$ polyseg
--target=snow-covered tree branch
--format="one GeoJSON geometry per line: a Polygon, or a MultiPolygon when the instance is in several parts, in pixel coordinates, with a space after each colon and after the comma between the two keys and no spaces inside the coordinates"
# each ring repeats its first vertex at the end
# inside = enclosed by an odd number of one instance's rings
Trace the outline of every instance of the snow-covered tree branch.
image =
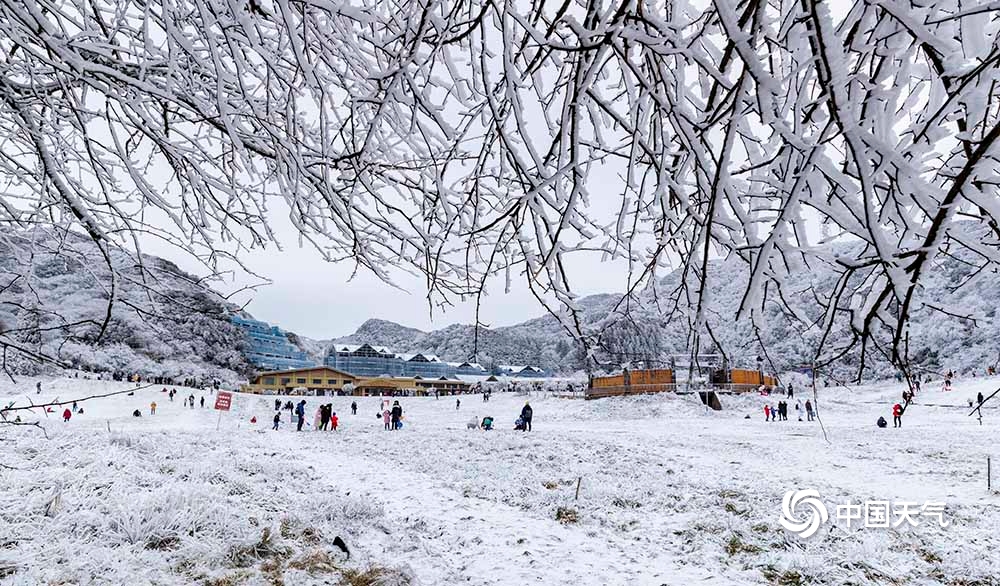
{"type": "Polygon", "coordinates": [[[680,268],[683,275],[668,304],[690,321],[693,337],[703,334],[713,304],[707,284],[716,258],[735,256],[745,260],[748,276],[739,316],[758,322],[767,303],[785,304],[787,276],[824,264],[840,275],[836,288],[813,292],[823,310],[820,318],[785,309],[815,335],[816,362],[830,361],[848,349],[831,342],[830,332],[848,331],[849,340],[905,364],[905,331],[914,296],[938,255],[963,250],[984,268],[1000,261],[1000,144],[999,48],[1000,8],[996,2],[857,0],[835,15],[826,1],[808,0],[682,2],[588,1],[561,2],[312,0],[10,1],[0,4],[0,126],[5,140],[0,159],[0,224],[6,228],[51,224],[88,234],[108,261],[113,247],[137,251],[146,237],[166,240],[212,267],[274,242],[281,214],[329,260],[350,259],[390,282],[397,266],[424,275],[433,301],[480,293],[490,274],[523,279],[575,336],[587,337],[576,313],[570,257],[597,253],[629,264],[629,295],[651,286],[669,269],[680,268]],[[852,242],[852,255],[833,257],[820,243],[852,242]]]}

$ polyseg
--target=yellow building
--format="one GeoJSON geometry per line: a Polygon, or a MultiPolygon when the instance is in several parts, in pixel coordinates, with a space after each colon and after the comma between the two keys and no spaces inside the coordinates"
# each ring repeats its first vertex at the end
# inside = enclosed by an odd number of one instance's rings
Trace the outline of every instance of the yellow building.
{"type": "Polygon", "coordinates": [[[259,373],[247,384],[240,387],[241,392],[261,394],[292,394],[305,389],[305,394],[316,395],[329,395],[336,394],[342,391],[344,386],[348,384],[356,384],[357,378],[350,374],[324,366],[277,371],[268,371],[259,373]]]}
{"type": "Polygon", "coordinates": [[[359,377],[355,387],[355,394],[362,396],[399,395],[418,396],[428,396],[436,393],[444,395],[465,393],[470,389],[470,385],[463,381],[441,377],[437,379],[425,379],[418,377],[359,377]]]}
{"type": "Polygon", "coordinates": [[[325,366],[264,372],[258,374],[247,384],[241,386],[241,392],[260,394],[303,394],[320,396],[340,394],[351,394],[357,396],[424,396],[436,394],[458,394],[468,392],[471,386],[464,381],[442,377],[437,379],[425,379],[418,377],[357,377],[348,373],[325,366]],[[353,385],[346,392],[343,388],[348,384],[353,385]]]}

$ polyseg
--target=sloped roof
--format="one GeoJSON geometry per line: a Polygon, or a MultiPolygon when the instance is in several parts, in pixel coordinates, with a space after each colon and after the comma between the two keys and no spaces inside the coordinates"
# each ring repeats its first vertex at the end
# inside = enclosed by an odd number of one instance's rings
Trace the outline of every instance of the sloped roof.
{"type": "Polygon", "coordinates": [[[418,357],[423,357],[427,362],[436,363],[434,362],[440,363],[441,361],[439,357],[433,354],[418,353],[414,354],[396,354],[396,356],[404,361],[410,361],[418,357]]]}
{"type": "Polygon", "coordinates": [[[394,354],[392,350],[387,347],[368,344],[362,344],[358,345],[354,344],[336,344],[332,347],[339,352],[347,352],[352,353],[366,346],[380,353],[389,354],[394,354]]]}
{"type": "Polygon", "coordinates": [[[259,372],[255,378],[266,376],[293,375],[299,373],[321,370],[336,374],[337,376],[344,377],[355,378],[355,376],[349,373],[323,365],[314,366],[291,369],[267,371],[259,372]]]}

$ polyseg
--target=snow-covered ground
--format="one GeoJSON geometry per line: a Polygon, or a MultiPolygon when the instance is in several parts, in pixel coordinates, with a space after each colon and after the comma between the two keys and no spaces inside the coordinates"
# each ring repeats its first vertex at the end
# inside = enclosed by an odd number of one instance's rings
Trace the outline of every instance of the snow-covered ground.
{"type": "MultiPolygon", "coordinates": [[[[0,427],[0,584],[203,584],[215,586],[242,584],[680,584],[998,584],[1000,573],[1000,497],[986,492],[986,457],[1000,467],[995,438],[1000,422],[1000,401],[985,409],[984,425],[968,415],[967,400],[1000,387],[1000,378],[960,380],[949,394],[930,384],[906,412],[902,429],[892,429],[890,409],[902,390],[897,384],[820,391],[820,409],[829,442],[815,422],[764,422],[761,396],[722,397],[723,412],[708,411],[693,398],[667,395],[594,401],[533,397],[534,431],[522,434],[510,428],[526,397],[495,395],[489,403],[468,395],[456,411],[454,398],[403,398],[405,429],[389,433],[376,416],[381,399],[359,398],[359,414],[350,415],[351,398],[329,398],[342,423],[338,433],[295,432],[286,413],[281,431],[270,431],[274,397],[237,395],[233,411],[219,417],[210,394],[182,388],[173,403],[158,388],[82,403],[85,412],[64,425],[60,408],[48,415],[20,413],[26,421],[41,420],[48,438],[37,427],[0,427]],[[785,491],[816,488],[832,514],[837,503],[878,501],[945,502],[948,528],[927,521],[900,529],[852,528],[831,522],[807,541],[787,533],[778,523],[785,491]],[[495,416],[495,431],[467,430],[468,419],[495,416]],[[184,409],[184,395],[206,396],[206,408],[184,409]],[[332,542],[339,535],[352,551],[348,560],[332,542]],[[879,414],[891,422],[888,430],[874,427],[879,414]],[[148,415],[150,401],[158,402],[157,415],[148,415]]],[[[0,403],[21,405],[128,388],[126,383],[45,379],[41,395],[34,394],[34,380],[0,384],[0,403]]],[[[323,398],[308,398],[307,421],[323,398]]]]}

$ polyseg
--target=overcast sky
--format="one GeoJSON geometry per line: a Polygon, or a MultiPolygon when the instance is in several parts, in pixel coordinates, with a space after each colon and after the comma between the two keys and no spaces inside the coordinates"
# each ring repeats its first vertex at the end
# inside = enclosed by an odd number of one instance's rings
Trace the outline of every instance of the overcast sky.
{"type": "MultiPolygon", "coordinates": [[[[453,323],[474,323],[475,299],[470,299],[463,303],[456,299],[456,305],[445,310],[435,308],[432,314],[427,302],[425,288],[420,280],[400,272],[397,284],[409,290],[405,291],[388,286],[363,269],[350,281],[353,265],[346,263],[329,263],[322,260],[317,252],[310,248],[289,247],[284,252],[275,250],[249,255],[244,260],[251,269],[272,279],[272,283],[243,298],[251,300],[246,309],[257,318],[311,338],[324,339],[348,335],[369,318],[379,318],[426,330],[440,328],[453,323]]],[[[544,309],[518,278],[512,282],[512,291],[505,295],[503,279],[495,280],[481,308],[482,321],[489,326],[511,325],[543,314],[544,309]]],[[[597,258],[578,263],[588,269],[576,271],[577,287],[581,294],[613,292],[621,289],[620,281],[609,277],[616,267],[597,258]]]]}
{"type": "MultiPolygon", "coordinates": [[[[453,307],[429,309],[425,286],[421,279],[400,271],[395,273],[397,289],[388,285],[362,268],[352,279],[353,263],[327,263],[309,244],[298,248],[294,234],[280,219],[275,224],[285,250],[270,245],[267,250],[241,254],[241,259],[250,270],[273,281],[249,293],[235,295],[231,301],[243,305],[256,318],[313,339],[329,339],[351,334],[367,319],[378,318],[425,330],[436,329],[455,323],[473,323],[475,319],[475,300],[471,298],[463,302],[456,298],[453,307]]],[[[504,280],[499,277],[490,282],[480,310],[482,322],[489,326],[511,325],[545,314],[544,309],[525,286],[523,276],[512,274],[511,292],[504,293],[504,280]]],[[[569,258],[567,264],[574,289],[580,295],[623,291],[625,278],[625,266],[622,262],[610,263],[593,254],[575,253],[581,255],[569,258]]],[[[192,258],[154,240],[146,240],[143,252],[168,259],[187,271],[199,275],[205,275],[207,271],[192,258]]],[[[227,294],[248,284],[260,282],[234,267],[222,282],[209,283],[214,289],[227,294]]]]}

